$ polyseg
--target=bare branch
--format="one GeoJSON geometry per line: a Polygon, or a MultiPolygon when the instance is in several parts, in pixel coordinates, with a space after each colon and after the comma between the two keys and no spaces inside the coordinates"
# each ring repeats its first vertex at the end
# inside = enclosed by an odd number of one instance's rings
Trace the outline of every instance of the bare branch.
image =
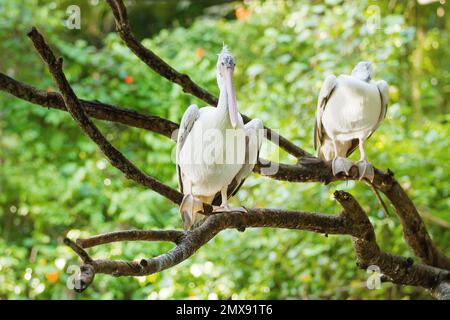
{"type": "Polygon", "coordinates": [[[432,240],[427,230],[424,222],[416,208],[404,190],[396,180],[392,177],[392,183],[389,188],[380,188],[381,190],[391,202],[399,218],[403,228],[403,235],[406,242],[413,250],[416,255],[425,263],[430,265],[448,270],[450,270],[450,259],[440,250],[436,246],[432,240]]]}
{"type": "Polygon", "coordinates": [[[139,230],[125,230],[123,231],[118,231],[104,234],[84,239],[77,239],[76,243],[83,248],[88,248],[100,245],[114,242],[125,241],[168,241],[178,243],[185,233],[181,231],[175,230],[151,230],[147,231],[139,230]]]}
{"type": "Polygon", "coordinates": [[[73,250],[81,259],[84,263],[88,264],[92,264],[93,262],[92,258],[91,258],[85,250],[79,245],[68,238],[64,238],[63,242],[73,250]]]}
{"type": "Polygon", "coordinates": [[[28,35],[44,61],[47,65],[50,72],[61,93],[66,108],[80,127],[99,147],[108,159],[112,165],[124,173],[126,177],[154,190],[177,204],[181,203],[182,198],[182,194],[176,190],[164,184],[152,177],[146,174],[139,169],[118,150],[111,145],[91,120],[86,115],[78,99],[69,84],[62,70],[62,58],[56,59],[52,51],[36,28],[32,28],[28,35]]]}
{"type": "Polygon", "coordinates": [[[350,222],[350,226],[354,228],[353,240],[358,266],[364,269],[371,265],[375,265],[379,267],[384,275],[388,277],[394,283],[409,285],[418,285],[430,289],[434,288],[437,284],[450,279],[450,273],[449,271],[421,264],[414,264],[412,259],[394,255],[381,251],[376,242],[375,234],[372,226],[367,216],[357,201],[348,193],[341,191],[335,191],[335,197],[344,208],[343,216],[346,221],[350,222]]]}
{"type": "MultiPolygon", "coordinates": [[[[142,276],[162,271],[182,262],[191,256],[200,248],[220,232],[225,229],[245,227],[250,228],[266,227],[305,230],[328,234],[348,234],[353,236],[353,241],[359,267],[366,268],[370,265],[378,265],[387,280],[395,283],[421,286],[434,292],[444,282],[450,279],[450,272],[440,269],[413,263],[411,259],[392,255],[382,252],[377,245],[373,228],[361,207],[351,195],[342,191],[337,191],[334,195],[344,208],[343,213],[338,216],[298,211],[290,211],[275,209],[251,209],[246,213],[239,212],[221,213],[209,216],[202,225],[193,231],[183,232],[176,236],[179,241],[175,248],[157,257],[130,262],[117,260],[92,260],[92,268],[87,270],[90,272],[111,274],[115,276],[142,276]]],[[[147,233],[151,234],[155,231],[143,231],[142,234],[147,233]]],[[[108,234],[95,238],[109,237],[108,234]]],[[[151,241],[156,240],[152,236],[151,241]]]]}
{"type": "MultiPolygon", "coordinates": [[[[425,224],[416,208],[406,193],[394,177],[392,170],[385,173],[375,168],[375,177],[373,182],[373,186],[384,193],[393,205],[403,227],[404,237],[407,243],[413,250],[416,255],[421,258],[424,263],[437,267],[450,270],[450,259],[440,250],[436,247],[428,233],[425,224]]],[[[314,158],[307,158],[294,165],[279,164],[279,170],[273,175],[268,177],[274,178],[280,180],[295,182],[320,182],[326,184],[333,181],[348,180],[359,180],[359,174],[356,167],[351,168],[349,176],[339,175],[334,177],[330,165],[314,158]]],[[[259,163],[255,168],[255,172],[262,173],[264,166],[259,163]]]]}
{"type": "Polygon", "coordinates": [[[222,230],[233,228],[252,227],[270,227],[307,230],[329,234],[342,234],[348,231],[344,227],[344,222],[340,216],[336,216],[296,211],[289,211],[274,209],[250,209],[248,213],[236,212],[215,214],[208,217],[200,227],[192,231],[169,231],[174,233],[167,237],[158,231],[141,231],[136,236],[136,230],[101,235],[91,238],[77,241],[80,246],[88,247],[114,241],[131,240],[145,240],[149,241],[160,240],[167,240],[177,242],[176,247],[166,253],[153,258],[130,262],[118,260],[92,260],[91,264],[86,262],[83,249],[79,250],[79,246],[71,246],[84,262],[93,267],[85,269],[88,274],[84,275],[82,271],[79,277],[83,277],[82,286],[79,290],[84,290],[91,283],[85,279],[91,279],[92,270],[96,273],[111,274],[115,276],[135,276],[146,275],[162,271],[182,262],[187,259],[222,230]]]}
{"type": "Polygon", "coordinates": [[[135,276],[146,275],[165,270],[187,259],[222,230],[231,228],[254,227],[272,227],[294,229],[301,229],[330,234],[341,234],[345,232],[343,221],[340,217],[297,211],[289,211],[274,209],[252,209],[247,213],[238,212],[220,213],[209,216],[201,226],[193,231],[168,231],[165,235],[163,231],[139,231],[133,230],[106,234],[86,239],[79,239],[76,244],[71,241],[66,243],[83,259],[83,263],[79,277],[75,282],[77,291],[82,291],[88,287],[94,278],[95,273],[103,273],[118,276],[135,276]],[[131,262],[118,260],[92,260],[81,247],[90,247],[110,242],[123,240],[138,240],[153,241],[157,240],[172,241],[178,244],[173,249],[156,257],[131,262]]]}
{"type": "MultiPolygon", "coordinates": [[[[178,129],[178,125],[168,120],[156,116],[143,114],[133,110],[113,105],[107,104],[98,101],[80,100],[82,107],[86,114],[97,119],[120,123],[125,125],[152,131],[163,135],[170,138],[172,133],[178,129]]],[[[0,72],[0,90],[4,91],[18,98],[44,107],[67,111],[61,94],[56,92],[48,92],[37,89],[31,86],[16,80],[0,72]]]]}
{"type": "Polygon", "coordinates": [[[153,52],[142,45],[135,37],[131,31],[127,15],[126,8],[122,1],[112,0],[107,0],[115,18],[117,31],[119,35],[130,50],[143,62],[153,70],[168,80],[179,85],[183,90],[185,92],[191,94],[208,103],[214,106],[217,105],[217,98],[193,82],[188,75],[180,73],[173,68],[153,52]]]}

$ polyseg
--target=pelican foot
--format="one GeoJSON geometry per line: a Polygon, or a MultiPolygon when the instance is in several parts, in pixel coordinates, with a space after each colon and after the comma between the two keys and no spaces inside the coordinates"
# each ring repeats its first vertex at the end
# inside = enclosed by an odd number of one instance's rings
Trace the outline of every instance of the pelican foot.
{"type": "Polygon", "coordinates": [[[195,215],[203,210],[203,204],[200,200],[196,198],[191,194],[185,194],[179,208],[180,213],[182,218],[184,230],[191,230],[195,222],[195,215]]]}
{"type": "Polygon", "coordinates": [[[241,207],[232,207],[226,206],[220,205],[222,206],[213,206],[213,212],[216,213],[231,212],[235,212],[248,213],[248,212],[245,208],[241,207]]]}
{"type": "Polygon", "coordinates": [[[183,223],[183,229],[186,230],[190,230],[193,224],[192,221],[193,221],[193,217],[191,216],[189,212],[181,212],[181,215],[183,223]]]}
{"type": "Polygon", "coordinates": [[[374,167],[366,160],[362,160],[358,161],[356,165],[357,165],[359,172],[359,180],[361,180],[364,178],[365,178],[371,182],[373,182],[374,178],[374,167]]]}
{"type": "Polygon", "coordinates": [[[337,157],[333,159],[332,164],[332,171],[335,176],[341,172],[343,172],[347,175],[348,175],[350,170],[353,165],[353,163],[349,160],[347,158],[341,157],[337,157]]]}

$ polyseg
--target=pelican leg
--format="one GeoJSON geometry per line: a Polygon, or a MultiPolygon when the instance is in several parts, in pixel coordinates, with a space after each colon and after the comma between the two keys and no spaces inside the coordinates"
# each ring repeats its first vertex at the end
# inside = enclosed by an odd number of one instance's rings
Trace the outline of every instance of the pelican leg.
{"type": "Polygon", "coordinates": [[[184,230],[190,230],[194,224],[196,220],[196,215],[203,210],[203,203],[198,199],[191,194],[185,194],[180,205],[179,211],[181,215],[183,223],[184,230]]]}
{"type": "Polygon", "coordinates": [[[368,179],[372,183],[374,179],[374,169],[372,165],[367,161],[364,146],[365,140],[363,139],[359,139],[360,159],[357,163],[357,165],[359,172],[359,180],[361,180],[364,178],[368,179]]]}
{"type": "Polygon", "coordinates": [[[353,165],[351,161],[344,157],[339,156],[339,154],[337,148],[336,142],[337,141],[333,140],[334,154],[335,156],[332,162],[332,172],[335,176],[340,173],[343,172],[347,175],[348,175],[350,170],[353,165]]]}
{"type": "Polygon", "coordinates": [[[221,194],[222,202],[220,206],[219,207],[215,206],[213,206],[213,211],[214,213],[227,212],[241,212],[246,213],[248,212],[245,208],[241,207],[232,207],[228,206],[227,199],[228,199],[227,194],[228,186],[225,186],[225,187],[221,189],[221,194]]]}
{"type": "Polygon", "coordinates": [[[184,230],[191,230],[197,219],[196,215],[198,212],[202,212],[203,208],[203,202],[201,201],[192,194],[192,185],[189,185],[189,193],[185,194],[180,205],[179,210],[182,218],[184,230]]]}

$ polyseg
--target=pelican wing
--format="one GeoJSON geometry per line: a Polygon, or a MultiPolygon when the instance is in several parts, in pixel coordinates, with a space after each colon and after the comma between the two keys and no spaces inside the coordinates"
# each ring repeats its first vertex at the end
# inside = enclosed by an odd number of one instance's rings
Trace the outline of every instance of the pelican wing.
{"type": "Polygon", "coordinates": [[[245,124],[244,128],[246,135],[246,147],[245,162],[235,178],[239,182],[231,195],[235,195],[238,190],[247,176],[249,176],[257,162],[263,138],[263,132],[262,130],[264,127],[262,123],[259,119],[255,119],[245,124]]]}
{"type": "Polygon", "coordinates": [[[326,78],[320,90],[317,108],[316,115],[316,119],[314,131],[314,149],[317,150],[318,146],[322,143],[324,135],[323,136],[322,118],[323,112],[330,97],[337,84],[337,79],[335,75],[330,75],[326,77],[326,78]]]}
{"type": "Polygon", "coordinates": [[[389,101],[389,87],[386,81],[382,80],[376,82],[376,85],[380,93],[381,103],[381,105],[382,103],[380,116],[377,124],[373,131],[375,131],[379,126],[386,116],[388,103],[389,101]]]}
{"type": "MultiPolygon", "coordinates": [[[[228,187],[227,192],[227,197],[229,198],[235,195],[243,184],[247,176],[249,176],[251,173],[258,160],[260,150],[263,138],[263,132],[262,130],[264,127],[262,123],[259,119],[253,119],[244,126],[246,142],[245,157],[245,162],[240,170],[233,179],[228,187]]],[[[212,205],[220,205],[221,197],[220,191],[215,196],[212,205]]]]}
{"type": "MultiPolygon", "coordinates": [[[[383,80],[380,80],[375,83],[380,93],[381,103],[381,112],[377,123],[367,138],[367,141],[379,126],[384,119],[386,115],[387,111],[387,107],[389,98],[389,88],[387,82],[383,80]]],[[[358,140],[354,139],[351,146],[348,150],[347,153],[347,157],[351,155],[358,147],[359,143],[358,140]]]]}
{"type": "Polygon", "coordinates": [[[179,165],[180,162],[179,159],[180,152],[194,124],[199,117],[200,113],[199,108],[195,105],[190,105],[183,115],[178,132],[177,138],[176,157],[176,167],[180,190],[183,194],[183,189],[182,174],[179,165]]]}

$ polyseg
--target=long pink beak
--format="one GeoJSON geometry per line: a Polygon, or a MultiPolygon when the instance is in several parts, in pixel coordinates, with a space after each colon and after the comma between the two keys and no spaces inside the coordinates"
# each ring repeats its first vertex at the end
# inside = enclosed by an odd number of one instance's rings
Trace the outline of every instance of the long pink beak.
{"type": "Polygon", "coordinates": [[[224,76],[225,80],[225,84],[227,92],[228,104],[230,120],[232,127],[235,128],[237,124],[238,120],[237,102],[232,78],[233,76],[233,69],[229,68],[226,68],[224,76]]]}

